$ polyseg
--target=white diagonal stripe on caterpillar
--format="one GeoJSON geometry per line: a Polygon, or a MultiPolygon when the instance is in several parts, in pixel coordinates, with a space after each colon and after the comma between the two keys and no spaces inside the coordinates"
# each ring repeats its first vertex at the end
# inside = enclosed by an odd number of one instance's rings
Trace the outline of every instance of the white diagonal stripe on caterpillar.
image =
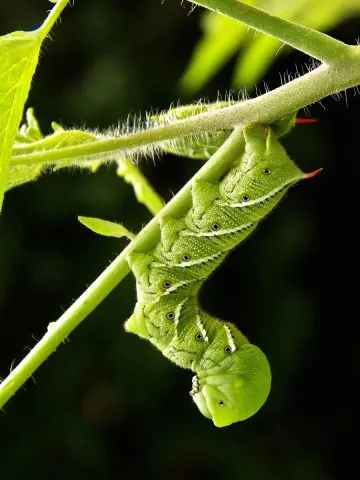
{"type": "Polygon", "coordinates": [[[228,345],[231,347],[231,351],[232,353],[236,350],[236,346],[234,342],[234,339],[231,331],[229,327],[225,322],[223,325],[223,327],[226,333],[228,341],[228,345]]]}
{"type": "Polygon", "coordinates": [[[290,186],[291,182],[288,182],[279,187],[274,189],[267,195],[265,195],[261,197],[256,198],[253,200],[244,201],[239,203],[230,203],[230,204],[226,202],[218,202],[219,205],[224,206],[228,206],[232,208],[243,208],[248,207],[254,205],[260,204],[267,201],[275,196],[284,189],[290,186]]]}
{"type": "Polygon", "coordinates": [[[180,288],[201,281],[198,279],[188,279],[190,280],[185,280],[172,285],[167,289],[161,293],[148,291],[142,292],[142,286],[138,284],[139,288],[138,287],[137,291],[138,302],[149,302],[151,298],[153,303],[159,301],[162,297],[168,295],[173,292],[180,288]]]}
{"type": "MultiPolygon", "coordinates": [[[[199,258],[200,259],[184,261],[180,263],[167,263],[167,266],[172,267],[177,267],[186,268],[207,263],[217,259],[222,256],[225,252],[225,249],[219,253],[211,255],[211,256],[199,258]]],[[[208,277],[208,273],[207,275],[203,277],[199,277],[199,279],[205,279],[208,277]]]]}
{"type": "MultiPolygon", "coordinates": [[[[231,234],[234,233],[238,233],[249,228],[254,225],[254,222],[250,222],[252,223],[247,223],[237,227],[226,229],[222,229],[214,231],[208,232],[203,232],[183,231],[179,234],[185,236],[200,237],[213,237],[231,234]]],[[[227,204],[225,205],[232,206],[228,204],[227,204]]]]}
{"type": "Polygon", "coordinates": [[[207,332],[203,324],[198,310],[197,309],[196,318],[196,324],[198,327],[202,335],[203,339],[206,343],[209,343],[209,338],[208,340],[207,332]]]}
{"type": "Polygon", "coordinates": [[[186,297],[185,299],[176,306],[175,313],[174,326],[175,324],[175,333],[174,338],[177,339],[178,337],[178,329],[177,329],[179,322],[182,308],[184,304],[188,301],[189,297],[186,297]]]}

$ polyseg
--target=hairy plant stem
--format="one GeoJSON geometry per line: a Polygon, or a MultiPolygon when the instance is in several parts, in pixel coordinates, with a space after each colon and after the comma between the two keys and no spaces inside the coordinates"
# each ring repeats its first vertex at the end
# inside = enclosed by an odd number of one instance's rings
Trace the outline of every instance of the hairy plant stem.
{"type": "Polygon", "coordinates": [[[145,145],[160,143],[164,141],[188,135],[225,129],[230,129],[236,126],[244,126],[252,123],[271,124],[279,118],[303,108],[328,96],[360,84],[360,46],[346,46],[348,53],[346,60],[340,58],[338,64],[332,66],[323,64],[314,70],[261,96],[227,107],[214,110],[184,118],[162,126],[142,131],[122,137],[112,138],[82,145],[33,153],[25,153],[25,147],[21,150],[22,154],[13,156],[11,160],[11,165],[27,165],[41,163],[52,163],[73,158],[81,161],[81,157],[88,160],[90,156],[99,157],[112,152],[115,154],[122,151],[134,150],[145,145]]]}
{"type": "Polygon", "coordinates": [[[92,312],[101,302],[130,271],[125,256],[133,249],[140,248],[151,249],[152,244],[155,245],[159,237],[159,219],[164,214],[179,215],[190,205],[190,187],[195,178],[210,180],[216,175],[218,165],[223,164],[227,168],[243,150],[244,146],[243,138],[240,127],[236,129],[221,147],[203,167],[162,210],[160,214],[153,218],[148,224],[137,236],[88,288],[57,321],[49,324],[47,332],[37,344],[21,362],[0,385],[0,409],[6,403],[36,370],[56,349],[88,314],[92,312]]]}
{"type": "Polygon", "coordinates": [[[62,12],[68,4],[69,4],[70,0],[57,0],[54,7],[52,8],[43,24],[42,24],[37,31],[39,36],[41,40],[45,39],[56,22],[59,18],[62,12]]]}

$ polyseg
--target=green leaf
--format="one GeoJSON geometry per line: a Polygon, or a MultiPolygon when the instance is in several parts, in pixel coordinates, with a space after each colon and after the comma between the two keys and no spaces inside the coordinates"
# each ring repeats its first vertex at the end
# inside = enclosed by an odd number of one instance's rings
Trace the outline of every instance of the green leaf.
{"type": "MultiPolygon", "coordinates": [[[[13,166],[10,164],[9,168],[8,179],[5,188],[5,192],[6,192],[13,188],[37,179],[41,175],[43,168],[42,164],[36,165],[17,165],[13,166]]],[[[29,108],[26,113],[26,121],[20,128],[16,137],[14,145],[23,145],[35,142],[43,137],[32,108],[29,108]]]]}
{"type": "MultiPolygon", "coordinates": [[[[209,82],[233,56],[240,49],[231,85],[236,88],[242,87],[251,88],[262,79],[278,55],[290,52],[290,48],[280,48],[282,43],[272,37],[253,32],[235,20],[207,11],[201,18],[201,24],[203,28],[203,34],[195,48],[193,54],[180,82],[180,86],[187,94],[195,94],[209,82]],[[242,33],[236,36],[236,26],[240,27],[242,33]]],[[[244,3],[266,10],[270,13],[317,30],[326,31],[333,28],[352,14],[360,14],[360,0],[315,0],[294,0],[290,2],[286,0],[249,0],[244,3]]]]}
{"type": "Polygon", "coordinates": [[[41,175],[42,171],[42,165],[30,165],[28,166],[21,165],[17,166],[10,166],[9,170],[8,179],[6,184],[5,191],[6,192],[15,187],[20,186],[24,184],[37,179],[41,175]]]}
{"type": "Polygon", "coordinates": [[[15,32],[10,34],[0,37],[0,111],[0,209],[2,204],[5,187],[7,183],[9,172],[9,161],[18,126],[21,120],[24,104],[27,98],[31,82],[38,60],[41,42],[37,32],[15,32]]]}
{"type": "Polygon", "coordinates": [[[26,119],[25,123],[21,125],[15,140],[14,146],[16,149],[16,144],[31,143],[39,140],[43,138],[43,135],[41,131],[37,120],[35,116],[33,108],[28,108],[26,112],[26,119]]]}
{"type": "Polygon", "coordinates": [[[252,43],[248,45],[243,54],[239,56],[236,64],[232,81],[232,85],[245,87],[249,90],[253,88],[255,84],[261,80],[265,75],[267,71],[272,64],[275,56],[277,52],[288,51],[289,46],[283,45],[278,39],[262,34],[258,34],[258,37],[254,39],[252,43]]]}
{"type": "Polygon", "coordinates": [[[0,152],[0,212],[2,207],[4,192],[8,181],[10,156],[22,115],[25,102],[29,92],[32,80],[38,61],[40,48],[50,29],[69,0],[59,0],[42,26],[37,30],[30,32],[17,31],[0,37],[0,152]]]}
{"type": "Polygon", "coordinates": [[[90,217],[79,216],[78,219],[81,223],[95,233],[105,236],[115,237],[117,238],[126,237],[133,241],[136,236],[120,224],[98,218],[90,217]]]}
{"type": "Polygon", "coordinates": [[[226,63],[237,51],[247,33],[247,27],[224,16],[207,14],[202,17],[203,37],[196,46],[189,64],[180,81],[180,86],[182,90],[190,94],[196,92],[208,82],[226,63]]]}

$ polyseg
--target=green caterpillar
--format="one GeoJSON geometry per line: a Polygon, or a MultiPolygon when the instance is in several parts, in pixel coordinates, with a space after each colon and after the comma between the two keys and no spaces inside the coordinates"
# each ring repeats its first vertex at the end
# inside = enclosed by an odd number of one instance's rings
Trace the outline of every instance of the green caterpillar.
{"type": "Polygon", "coordinates": [[[269,364],[263,352],[249,341],[232,323],[222,321],[204,312],[198,304],[197,295],[203,283],[229,252],[247,237],[264,217],[273,209],[289,188],[301,179],[313,177],[319,170],[306,175],[292,162],[279,142],[272,127],[250,126],[244,129],[245,152],[224,177],[216,183],[196,180],[192,187],[192,206],[182,218],[163,217],[161,221],[161,237],[156,247],[147,252],[131,252],[128,257],[128,262],[136,278],[138,300],[133,314],[125,324],[125,329],[153,343],[169,359],[181,367],[192,370],[195,374],[190,394],[203,415],[213,420],[216,426],[221,427],[250,417],[263,405],[270,391],[271,375],[269,364]]]}

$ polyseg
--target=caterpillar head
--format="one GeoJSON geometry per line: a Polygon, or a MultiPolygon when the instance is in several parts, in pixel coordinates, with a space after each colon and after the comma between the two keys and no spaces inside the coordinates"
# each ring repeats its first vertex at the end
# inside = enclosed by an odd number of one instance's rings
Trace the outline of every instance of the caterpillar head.
{"type": "Polygon", "coordinates": [[[227,426],[235,422],[244,420],[250,417],[258,411],[266,400],[270,391],[271,379],[271,374],[269,365],[265,355],[259,348],[251,344],[244,344],[230,355],[226,357],[214,367],[208,370],[199,371],[197,376],[193,377],[193,388],[190,394],[203,415],[213,420],[215,426],[220,427],[227,426]]]}
{"type": "Polygon", "coordinates": [[[311,174],[304,174],[289,157],[277,139],[273,129],[259,126],[249,126],[244,129],[245,151],[239,163],[231,170],[222,183],[221,192],[235,206],[242,208],[250,208],[253,215],[254,220],[260,219],[274,208],[277,203],[290,187],[302,179],[315,175],[319,170],[311,174]]]}

